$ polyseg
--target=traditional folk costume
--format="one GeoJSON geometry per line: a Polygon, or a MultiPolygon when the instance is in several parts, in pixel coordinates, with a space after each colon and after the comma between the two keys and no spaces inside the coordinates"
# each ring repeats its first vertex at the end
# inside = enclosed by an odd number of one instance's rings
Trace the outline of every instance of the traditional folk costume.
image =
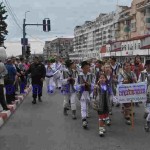
{"type": "Polygon", "coordinates": [[[95,68],[94,66],[93,72],[95,75],[95,79],[96,77],[95,82],[96,83],[97,83],[99,79],[100,74],[103,73],[102,67],[103,63],[101,60],[97,60],[96,63],[95,68]],[[101,67],[97,67],[97,64],[101,65],[101,67]]]}
{"type": "Polygon", "coordinates": [[[54,81],[54,77],[53,77],[55,72],[52,68],[51,66],[45,66],[46,70],[46,79],[45,77],[47,88],[47,92],[50,93],[54,93],[56,86],[54,81]]]}
{"type": "MultiPolygon", "coordinates": [[[[111,65],[112,72],[112,76],[117,78],[116,79],[117,81],[118,77],[120,68],[120,65],[117,63],[113,66],[111,65]]],[[[113,82],[112,84],[112,88],[113,96],[116,96],[116,90],[118,82],[113,82]]],[[[121,105],[118,103],[116,103],[116,107],[119,107],[121,105]]]]}
{"type": "MultiPolygon", "coordinates": [[[[94,87],[95,81],[95,76],[93,74],[89,73],[85,74],[82,72],[78,75],[77,82],[78,87],[79,85],[79,92],[80,96],[79,97],[81,106],[81,110],[82,124],[84,128],[87,128],[87,123],[88,109],[88,105],[90,101],[91,100],[90,95],[92,92],[94,87]]],[[[87,66],[88,64],[88,63],[84,61],[83,64],[84,62],[87,66]]]]}
{"type": "Polygon", "coordinates": [[[52,67],[54,71],[55,69],[54,79],[54,83],[55,81],[56,88],[61,89],[61,80],[60,82],[61,71],[60,71],[62,64],[58,62],[54,62],[56,63],[53,63],[52,67]]]}
{"type": "MultiPolygon", "coordinates": [[[[119,80],[124,84],[134,83],[136,82],[132,80],[137,78],[136,77],[136,76],[134,72],[132,71],[128,72],[124,71],[123,74],[120,74],[120,79],[119,80]],[[124,83],[124,80],[128,80],[128,83],[124,83]]],[[[126,123],[130,125],[131,123],[131,103],[124,103],[122,107],[125,119],[126,119],[126,123]]]]}
{"type": "MultiPolygon", "coordinates": [[[[107,79],[106,83],[109,88],[110,92],[109,100],[110,102],[110,110],[109,114],[112,115],[112,111],[113,101],[113,92],[114,88],[113,85],[116,84],[116,80],[113,79],[113,75],[111,73],[110,75],[106,75],[107,79]]],[[[117,81],[117,83],[118,83],[118,82],[117,81]]]]}
{"type": "MultiPolygon", "coordinates": [[[[150,127],[150,71],[144,70],[144,72],[143,70],[139,76],[139,80],[137,81],[142,82],[146,82],[147,84],[147,99],[144,105],[145,105],[145,111],[144,118],[146,119],[145,130],[148,131],[149,131],[150,127]]],[[[145,65],[148,66],[146,65],[150,65],[150,60],[147,60],[145,65]]]]}
{"type": "Polygon", "coordinates": [[[103,136],[105,131],[106,131],[105,128],[105,122],[107,125],[111,125],[110,124],[109,112],[111,111],[111,107],[110,100],[111,91],[108,85],[107,84],[104,84],[100,85],[96,85],[94,91],[94,95],[95,99],[94,104],[94,109],[97,110],[99,117],[99,135],[102,136],[103,136]]]}
{"type": "Polygon", "coordinates": [[[67,68],[63,70],[60,78],[62,83],[62,87],[61,89],[62,93],[64,96],[63,109],[64,107],[64,115],[68,115],[67,112],[69,104],[70,101],[72,113],[72,119],[76,119],[76,101],[77,97],[75,88],[75,84],[77,79],[78,72],[77,71],[70,68],[70,65],[74,63],[70,60],[67,60],[66,63],[67,68]]]}

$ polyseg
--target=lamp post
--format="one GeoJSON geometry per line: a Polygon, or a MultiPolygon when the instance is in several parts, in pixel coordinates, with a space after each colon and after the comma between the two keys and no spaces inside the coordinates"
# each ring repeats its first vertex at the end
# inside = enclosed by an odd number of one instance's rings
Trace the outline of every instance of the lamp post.
{"type": "Polygon", "coordinates": [[[26,23],[25,25],[26,21],[26,14],[31,11],[26,11],[25,14],[25,18],[23,20],[23,41],[22,46],[23,44],[22,52],[22,56],[25,57],[25,44],[26,46],[25,40],[26,34],[25,29],[26,23]]]}
{"type": "Polygon", "coordinates": [[[26,19],[26,14],[31,11],[26,11],[25,14],[25,21],[26,19]]]}

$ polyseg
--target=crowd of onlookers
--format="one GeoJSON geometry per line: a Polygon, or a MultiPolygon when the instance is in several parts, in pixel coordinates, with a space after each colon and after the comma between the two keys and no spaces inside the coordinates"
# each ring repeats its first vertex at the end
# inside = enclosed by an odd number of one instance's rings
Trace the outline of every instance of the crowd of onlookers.
{"type": "Polygon", "coordinates": [[[30,64],[30,63],[23,58],[11,57],[4,62],[0,61],[0,102],[3,109],[4,110],[8,110],[7,104],[13,104],[15,100],[15,95],[19,94],[23,94],[24,92],[25,87],[28,86],[29,82],[29,76],[27,73],[28,68],[29,70],[30,64]]]}

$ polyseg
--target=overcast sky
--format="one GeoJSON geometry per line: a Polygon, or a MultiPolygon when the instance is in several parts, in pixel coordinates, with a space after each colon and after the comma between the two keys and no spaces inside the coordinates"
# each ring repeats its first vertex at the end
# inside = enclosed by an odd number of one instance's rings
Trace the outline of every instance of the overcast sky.
{"type": "MultiPolygon", "coordinates": [[[[4,1],[4,2],[7,7],[9,16],[7,20],[8,26],[9,35],[5,38],[7,38],[7,42],[10,41],[20,41],[20,40],[22,36],[22,30],[18,27],[14,21],[13,17],[10,14],[10,8],[11,6],[11,11],[15,13],[15,18],[17,18],[17,22],[22,29],[23,19],[24,17],[25,19],[25,12],[27,11],[31,11],[26,14],[26,23],[42,23],[43,18],[50,18],[51,22],[51,27],[52,31],[47,33],[42,31],[42,26],[27,26],[27,37],[31,40],[33,36],[35,38],[39,40],[36,40],[42,43],[43,41],[43,44],[45,40],[53,38],[57,36],[58,37],[73,36],[74,27],[77,25],[81,25],[87,20],[92,20],[96,18],[100,13],[107,13],[115,10],[115,7],[117,3],[117,0],[0,0],[0,1],[4,1]],[[29,36],[30,34],[32,37],[29,36]]],[[[131,2],[131,0],[118,0],[119,5],[126,5],[130,6],[131,2]]]]}

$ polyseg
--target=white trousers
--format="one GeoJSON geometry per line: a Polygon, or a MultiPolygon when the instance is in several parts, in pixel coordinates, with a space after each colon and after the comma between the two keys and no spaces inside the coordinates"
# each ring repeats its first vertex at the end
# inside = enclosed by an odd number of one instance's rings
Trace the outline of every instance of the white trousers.
{"type": "Polygon", "coordinates": [[[49,78],[46,77],[45,79],[47,87],[48,92],[50,90],[54,91],[56,86],[54,81],[53,77],[49,78]]]}
{"type": "Polygon", "coordinates": [[[87,91],[83,92],[80,100],[81,108],[81,115],[82,119],[86,119],[87,118],[89,114],[89,110],[90,98],[89,92],[85,92],[87,91]]]}
{"type": "Polygon", "coordinates": [[[70,100],[71,106],[71,110],[76,110],[76,101],[77,97],[76,93],[69,93],[71,94],[64,95],[64,97],[63,108],[64,108],[68,107],[69,103],[69,99],[70,100]]]}
{"type": "Polygon", "coordinates": [[[86,119],[89,115],[89,107],[90,103],[89,100],[88,100],[84,99],[86,100],[82,100],[80,101],[81,107],[81,117],[82,119],[86,119]]]}
{"type": "Polygon", "coordinates": [[[61,87],[62,86],[60,78],[56,79],[54,79],[56,87],[61,87]]]}

